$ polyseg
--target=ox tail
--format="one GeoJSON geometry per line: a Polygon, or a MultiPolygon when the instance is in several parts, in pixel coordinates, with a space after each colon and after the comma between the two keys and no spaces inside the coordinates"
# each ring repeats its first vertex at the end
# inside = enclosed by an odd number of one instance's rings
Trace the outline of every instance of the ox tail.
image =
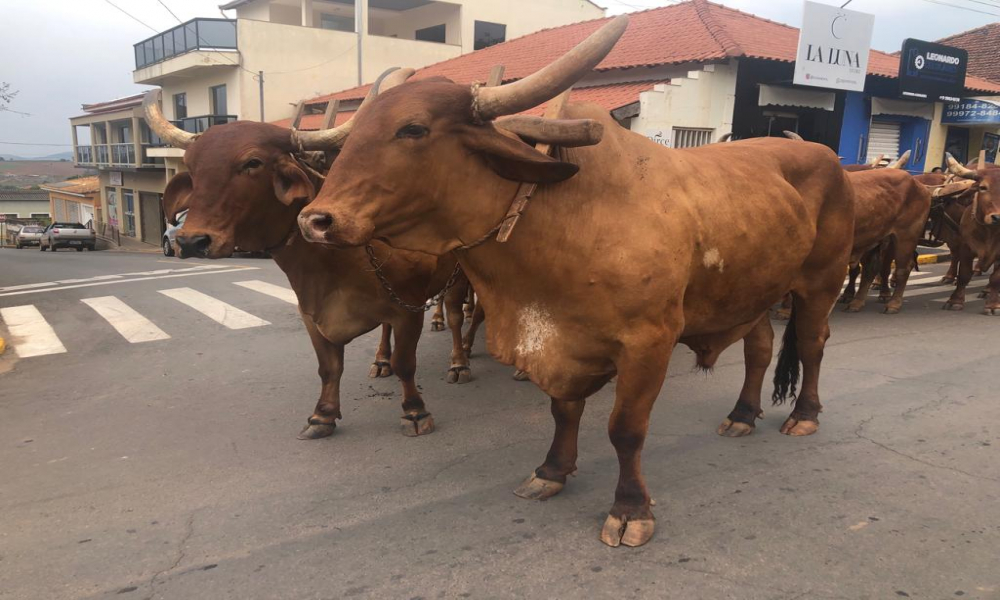
{"type": "Polygon", "coordinates": [[[783,404],[787,399],[796,397],[796,390],[800,375],[800,362],[797,344],[795,309],[793,300],[792,311],[782,339],[782,345],[779,353],[774,376],[774,390],[772,396],[773,405],[783,404]]]}

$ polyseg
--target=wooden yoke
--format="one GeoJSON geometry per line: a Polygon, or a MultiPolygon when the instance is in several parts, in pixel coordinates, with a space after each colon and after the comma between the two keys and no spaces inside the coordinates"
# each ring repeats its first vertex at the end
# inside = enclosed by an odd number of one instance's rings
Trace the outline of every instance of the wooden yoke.
{"type": "MultiPolygon", "coordinates": [[[[522,213],[526,208],[528,202],[537,188],[538,184],[520,183],[515,198],[503,220],[496,239],[501,243],[507,242],[522,213]]],[[[549,102],[544,113],[544,118],[559,119],[572,90],[568,89],[549,102]]],[[[550,144],[540,143],[535,146],[536,150],[549,156],[556,148],[550,144]]]]}

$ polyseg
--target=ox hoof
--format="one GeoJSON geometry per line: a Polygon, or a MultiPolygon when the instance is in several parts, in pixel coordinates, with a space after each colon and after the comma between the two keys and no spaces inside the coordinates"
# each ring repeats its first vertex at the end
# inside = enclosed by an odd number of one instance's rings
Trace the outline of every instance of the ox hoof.
{"type": "Polygon", "coordinates": [[[529,380],[529,375],[527,371],[520,370],[518,369],[513,373],[512,378],[517,381],[525,381],[529,380]]]}
{"type": "Polygon", "coordinates": [[[940,281],[941,284],[952,285],[956,284],[956,277],[952,276],[944,276],[940,281]]]}
{"type": "Polygon", "coordinates": [[[564,488],[565,484],[560,482],[539,478],[534,472],[514,490],[514,494],[521,498],[532,500],[545,500],[557,494],[564,488]]]}
{"type": "Polygon", "coordinates": [[[780,429],[780,433],[792,436],[806,436],[814,434],[819,429],[818,421],[800,420],[790,416],[784,423],[780,429]]]}
{"type": "Polygon", "coordinates": [[[879,296],[878,298],[878,302],[882,304],[886,304],[890,302],[891,300],[891,296],[879,296]]]}
{"type": "Polygon", "coordinates": [[[727,418],[717,427],[717,434],[724,437],[741,437],[750,435],[754,432],[755,426],[740,422],[735,422],[728,418],[727,418]]]}
{"type": "Polygon", "coordinates": [[[603,526],[601,533],[601,541],[611,547],[617,547],[621,545],[632,547],[642,546],[652,538],[655,531],[655,520],[650,519],[640,520],[624,520],[618,517],[609,515],[603,526]]]}
{"type": "Polygon", "coordinates": [[[428,413],[417,415],[404,415],[401,419],[401,430],[402,434],[408,437],[416,437],[429,434],[434,431],[434,423],[432,415],[428,413]]]}
{"type": "Polygon", "coordinates": [[[844,304],[848,304],[854,300],[855,296],[854,294],[844,294],[838,299],[838,303],[844,304]]]}
{"type": "Polygon", "coordinates": [[[334,432],[336,427],[335,423],[310,423],[296,436],[300,440],[308,440],[319,439],[331,436],[334,432]]]}
{"type": "Polygon", "coordinates": [[[1000,305],[996,306],[988,306],[984,309],[983,314],[989,316],[1000,316],[1000,305]]]}
{"type": "Polygon", "coordinates": [[[369,376],[371,378],[383,378],[391,376],[393,372],[389,362],[382,360],[376,360],[372,365],[370,369],[369,376]]]}
{"type": "Polygon", "coordinates": [[[471,371],[470,367],[462,365],[453,366],[448,370],[446,378],[447,383],[452,384],[464,384],[471,381],[471,371]]]}
{"type": "Polygon", "coordinates": [[[845,312],[852,313],[856,313],[861,311],[864,307],[864,303],[851,302],[845,309],[845,312]]]}
{"type": "Polygon", "coordinates": [[[774,315],[774,319],[781,321],[786,321],[790,319],[791,315],[791,309],[782,308],[775,311],[774,315]]]}
{"type": "Polygon", "coordinates": [[[964,302],[958,303],[960,302],[954,302],[950,300],[943,305],[942,309],[945,310],[956,311],[960,311],[964,310],[964,302]]]}
{"type": "Polygon", "coordinates": [[[431,331],[438,332],[445,331],[446,327],[444,321],[432,320],[431,327],[431,331]]]}
{"type": "Polygon", "coordinates": [[[901,306],[896,305],[892,304],[888,304],[883,311],[884,314],[897,314],[901,311],[901,306]]]}

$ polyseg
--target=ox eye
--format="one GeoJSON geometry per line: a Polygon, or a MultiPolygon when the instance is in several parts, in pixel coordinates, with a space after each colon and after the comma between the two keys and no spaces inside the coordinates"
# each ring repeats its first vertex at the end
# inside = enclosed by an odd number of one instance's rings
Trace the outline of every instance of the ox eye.
{"type": "Polygon", "coordinates": [[[411,138],[415,139],[424,137],[429,134],[429,129],[421,125],[411,124],[403,127],[396,132],[396,137],[401,139],[406,138],[411,138]]]}
{"type": "Polygon", "coordinates": [[[263,166],[263,162],[261,160],[253,158],[243,163],[241,170],[248,172],[252,170],[257,169],[263,166]]]}

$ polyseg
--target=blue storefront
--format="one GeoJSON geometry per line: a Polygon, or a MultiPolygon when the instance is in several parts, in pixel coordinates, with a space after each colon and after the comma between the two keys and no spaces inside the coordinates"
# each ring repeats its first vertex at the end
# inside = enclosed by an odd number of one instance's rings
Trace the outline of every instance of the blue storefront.
{"type": "MultiPolygon", "coordinates": [[[[1000,99],[992,98],[968,98],[955,103],[945,104],[941,120],[942,134],[944,139],[941,160],[944,152],[950,153],[958,160],[964,163],[978,156],[980,150],[986,150],[986,160],[995,164],[1000,143],[1000,99]]],[[[936,161],[938,157],[931,157],[936,161]]]]}
{"type": "Polygon", "coordinates": [[[933,103],[903,100],[888,95],[882,96],[858,92],[846,92],[844,114],[838,151],[844,165],[866,163],[881,155],[891,160],[909,150],[911,154],[907,169],[914,173],[922,173],[924,169],[935,108],[933,103]]]}

